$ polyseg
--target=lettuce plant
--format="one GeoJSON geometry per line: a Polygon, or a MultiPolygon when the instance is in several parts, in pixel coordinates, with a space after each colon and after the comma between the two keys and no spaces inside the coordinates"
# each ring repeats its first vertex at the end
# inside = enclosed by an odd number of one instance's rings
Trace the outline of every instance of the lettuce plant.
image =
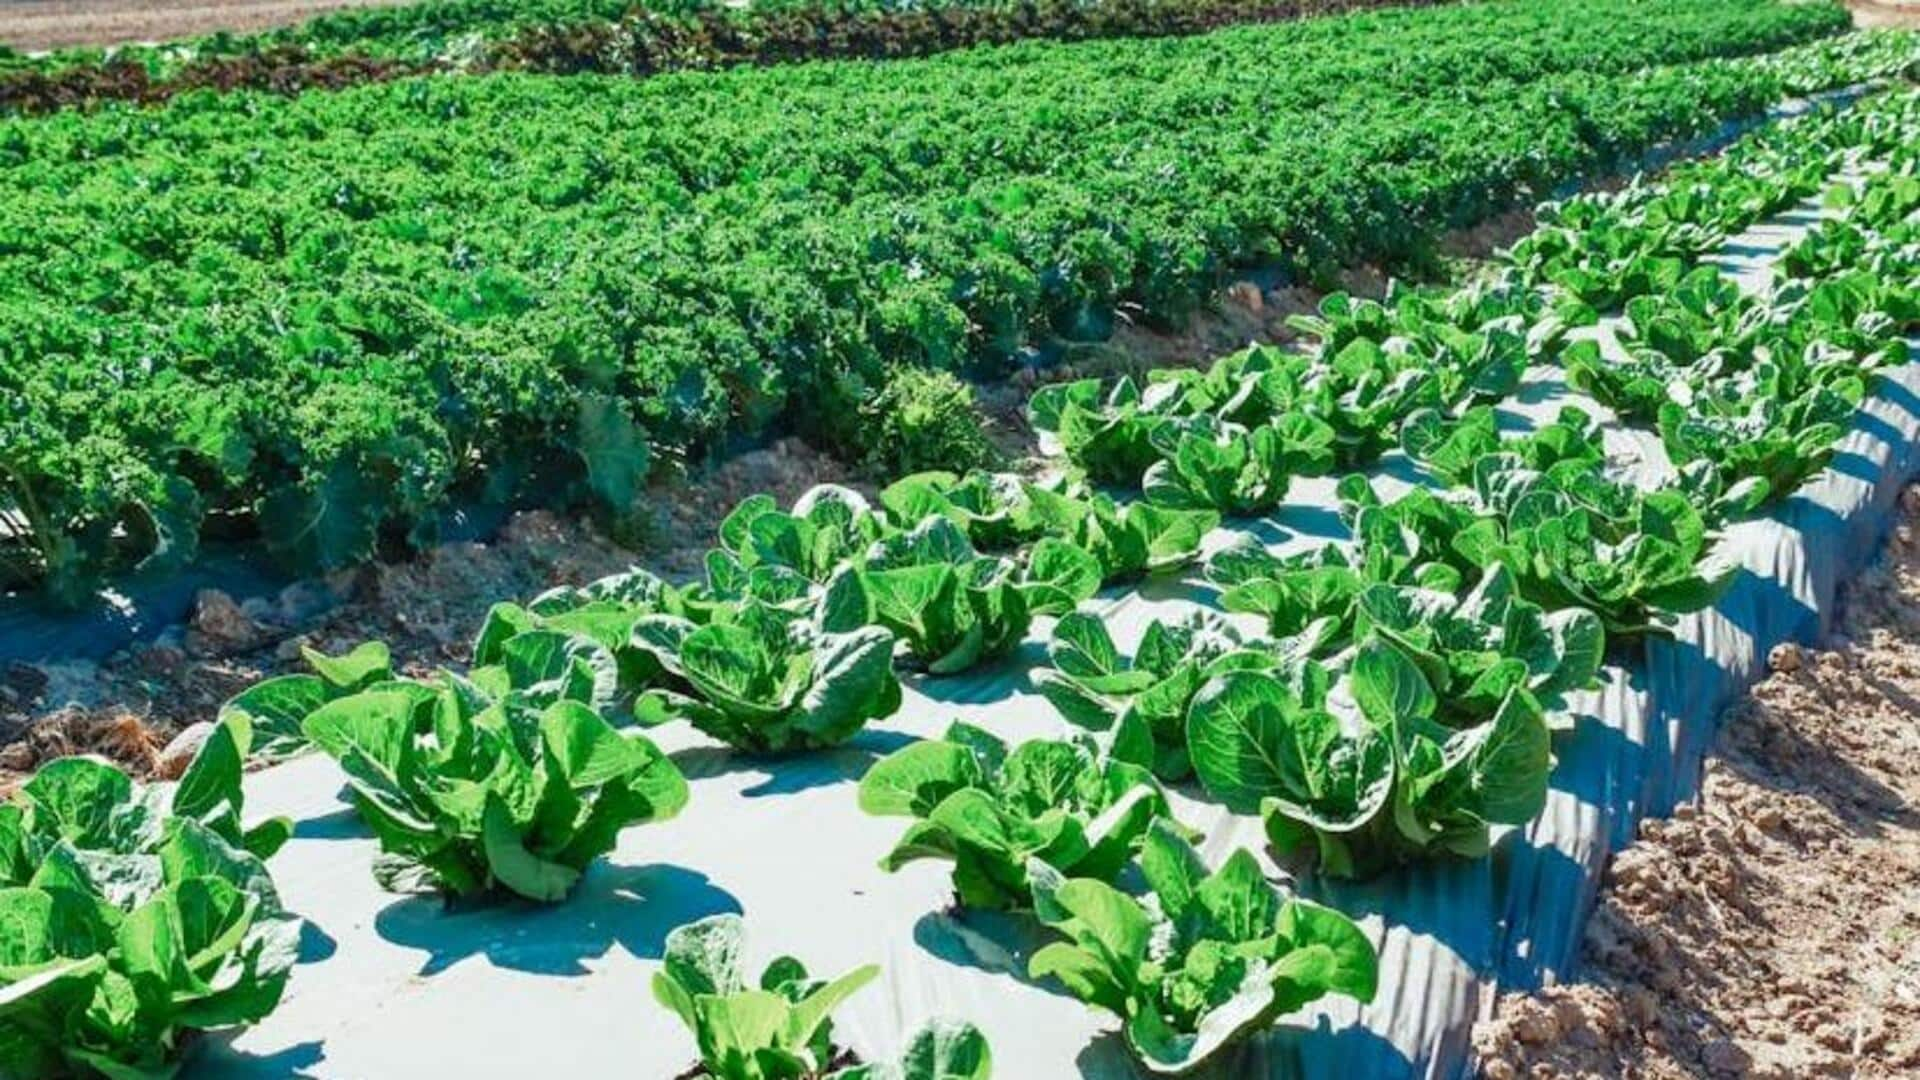
{"type": "Polygon", "coordinates": [[[0,808],[0,1008],[0,1074],[19,1077],[172,1076],[184,1041],[193,1031],[257,1022],[277,1006],[298,951],[299,922],[283,910],[264,861],[290,834],[291,824],[281,819],[242,829],[240,778],[251,732],[238,714],[224,717],[178,784],[137,785],[113,766],[90,758],[64,758],[46,765],[0,808]]]}
{"type": "Polygon", "coordinates": [[[1288,403],[1292,408],[1321,419],[1333,428],[1333,463],[1341,469],[1363,468],[1377,461],[1382,453],[1393,446],[1402,421],[1424,407],[1440,406],[1440,384],[1435,372],[1411,356],[1366,338],[1357,338],[1337,350],[1323,349],[1311,373],[1303,382],[1299,399],[1288,403]]]}
{"type": "MultiPolygon", "coordinates": [[[[867,722],[892,715],[901,705],[901,689],[891,663],[896,640],[886,628],[859,625],[858,615],[836,619],[832,596],[817,616],[807,620],[791,620],[759,603],[746,600],[725,619],[701,626],[675,615],[649,615],[635,624],[634,639],[683,689],[654,688],[644,693],[635,708],[644,723],[684,718],[699,730],[734,747],[757,753],[779,753],[837,745],[856,734],[867,722]],[[851,622],[852,629],[831,629],[851,622]]],[[[844,571],[829,594],[857,591],[857,580],[844,571]]]]}
{"type": "Polygon", "coordinates": [[[1108,496],[1095,493],[1084,499],[1030,485],[1028,489],[1035,514],[1051,534],[1092,555],[1100,570],[1102,585],[1112,585],[1183,567],[1198,558],[1204,537],[1219,525],[1220,513],[1211,509],[1174,509],[1137,501],[1119,506],[1108,496]]]}
{"type": "Polygon", "coordinates": [[[1606,453],[1597,422],[1576,407],[1564,407],[1555,420],[1518,437],[1501,438],[1494,408],[1477,405],[1455,419],[1437,410],[1422,410],[1408,418],[1401,431],[1401,446],[1407,455],[1443,482],[1456,487],[1470,484],[1479,461],[1493,454],[1511,454],[1531,469],[1543,470],[1569,461],[1583,468],[1598,469],[1605,465],[1606,453]]]}
{"type": "Polygon", "coordinates": [[[305,716],[326,703],[392,678],[389,649],[383,642],[365,642],[341,657],[331,657],[305,646],[301,653],[314,673],[278,676],[257,682],[222,704],[220,720],[234,719],[244,723],[251,735],[253,752],[265,756],[280,756],[303,749],[307,743],[300,726],[305,716]]]}
{"type": "Polygon", "coordinates": [[[983,1035],[970,1023],[935,1019],[917,1030],[909,1039],[899,1059],[890,1063],[857,1065],[830,1075],[829,1080],[992,1080],[992,1058],[989,1045],[983,1035]]]}
{"type": "Polygon", "coordinates": [[[1659,432],[1670,459],[1681,465],[1705,461],[1730,478],[1755,481],[1764,493],[1762,501],[1786,498],[1826,467],[1866,393],[1866,383],[1850,362],[1829,365],[1824,375],[1804,372],[1797,378],[1787,373],[1800,364],[1785,360],[1761,365],[1746,377],[1720,384],[1685,403],[1668,402],[1659,410],[1659,432]]]}
{"type": "Polygon", "coordinates": [[[1283,414],[1299,396],[1301,383],[1311,365],[1311,358],[1301,353],[1269,346],[1256,345],[1221,358],[1204,370],[1181,368],[1156,370],[1150,377],[1157,382],[1172,382],[1179,386],[1179,400],[1173,411],[1182,416],[1208,416],[1249,429],[1259,427],[1283,414]]]}
{"type": "Polygon", "coordinates": [[[1232,1045],[1269,1027],[1279,1018],[1334,992],[1371,1002],[1379,980],[1376,948],[1356,925],[1338,912],[1281,895],[1263,877],[1253,856],[1239,848],[1214,872],[1163,818],[1155,822],[1144,841],[1139,863],[1152,895],[1138,900],[1099,880],[1067,877],[1035,858],[1032,871],[1035,914],[1066,938],[1037,950],[1028,964],[1032,978],[1053,978],[1090,1005],[1120,1018],[1126,1044],[1149,1071],[1181,1074],[1202,1065],[1232,1045]]]}
{"type": "Polygon", "coordinates": [[[778,567],[816,584],[823,584],[841,564],[858,554],[885,532],[885,521],[858,492],[838,485],[818,485],[799,497],[790,512],[782,512],[770,495],[756,494],[742,501],[722,522],[719,533],[720,547],[709,555],[709,580],[733,580],[757,567],[778,567]],[[716,574],[716,560],[727,567],[716,574]]]}
{"type": "Polygon", "coordinates": [[[1660,408],[1677,397],[1689,394],[1689,369],[1676,365],[1660,353],[1645,349],[1632,349],[1623,357],[1604,354],[1596,342],[1581,341],[1569,346],[1563,357],[1568,385],[1588,395],[1614,412],[1622,421],[1641,424],[1658,416],[1660,408]]]}
{"type": "MultiPolygon", "coordinates": [[[[1455,534],[1453,546],[1483,568],[1503,564],[1511,571],[1523,597],[1549,610],[1582,607],[1601,617],[1609,640],[1623,641],[1668,631],[1676,616],[1710,607],[1728,587],[1738,567],[1715,552],[1717,539],[1693,494],[1672,490],[1643,492],[1584,468],[1537,472],[1512,459],[1498,456],[1481,461],[1475,475],[1476,498],[1491,512],[1455,534]]],[[[1730,489],[1709,507],[1734,508],[1747,504],[1756,489],[1747,483],[1730,489]]]]}
{"type": "Polygon", "coordinates": [[[557,587],[537,596],[525,606],[509,602],[497,603],[491,607],[474,644],[472,662],[479,666],[501,665],[525,644],[508,645],[521,635],[537,631],[583,639],[580,650],[590,668],[611,658],[614,691],[622,700],[658,682],[663,672],[651,655],[632,645],[633,627],[642,617],[654,613],[701,614],[707,610],[689,590],[677,589],[646,570],[636,568],[578,587],[557,587]]]}
{"type": "MultiPolygon", "coordinates": [[[[673,817],[687,802],[686,782],[672,762],[642,735],[617,732],[592,705],[599,688],[574,659],[541,668],[510,651],[502,665],[476,668],[466,677],[443,672],[437,680],[386,683],[331,702],[307,716],[302,726],[312,742],[339,761],[347,776],[351,802],[381,843],[373,872],[383,886],[398,891],[436,890],[462,897],[501,888],[534,901],[563,900],[592,860],[612,849],[622,828],[673,817]]],[[[552,637],[538,641],[562,654],[578,639],[536,630],[552,637]]]]}
{"type": "Polygon", "coordinates": [[[1276,660],[1269,652],[1245,646],[1231,624],[1202,612],[1180,622],[1150,622],[1132,659],[1123,659],[1101,619],[1076,613],[1059,620],[1048,651],[1054,667],[1037,672],[1036,680],[1043,694],[1067,720],[1087,730],[1106,733],[1115,757],[1149,766],[1159,779],[1178,782],[1191,774],[1185,732],[1187,704],[1209,678],[1228,670],[1272,667],[1276,660]]]}
{"type": "Polygon", "coordinates": [[[1106,880],[1119,872],[1131,856],[1151,819],[1171,813],[1162,791],[1146,767],[1099,754],[1083,743],[1032,739],[1013,749],[983,730],[956,721],[941,740],[918,741],[874,763],[859,786],[859,806],[869,814],[917,819],[879,865],[890,872],[919,858],[951,860],[955,891],[962,906],[993,909],[1021,909],[1029,902],[1028,859],[1037,856],[1066,871],[1106,880]]]}
{"type": "Polygon", "coordinates": [[[1101,583],[1101,568],[1094,555],[1053,536],[1038,541],[1021,561],[977,554],[961,528],[946,516],[929,516],[910,531],[889,536],[872,546],[858,570],[857,579],[872,621],[896,633],[912,657],[932,674],[951,674],[1007,652],[1022,639],[1035,614],[1063,614],[1094,594],[1101,583]]]}
{"type": "Polygon", "coordinates": [[[1321,475],[1332,466],[1334,431],[1325,422],[1303,413],[1291,412],[1251,430],[1204,415],[1162,429],[1158,444],[1163,456],[1148,469],[1142,480],[1143,495],[1152,503],[1177,509],[1214,510],[1229,516],[1248,516],[1271,509],[1283,500],[1294,475],[1321,475]]]}
{"type": "Polygon", "coordinates": [[[1491,565],[1473,589],[1467,594],[1384,584],[1369,585],[1357,598],[1355,639],[1379,636],[1415,662],[1439,698],[1438,717],[1452,726],[1463,727],[1491,718],[1515,688],[1524,688],[1548,711],[1558,710],[1566,693],[1593,686],[1605,653],[1605,629],[1599,617],[1579,607],[1549,612],[1520,597],[1516,578],[1504,564],[1491,565]]]}
{"type": "Polygon", "coordinates": [[[976,471],[961,476],[941,471],[916,473],[896,481],[881,493],[881,501],[891,521],[912,526],[932,515],[944,516],[958,525],[978,551],[1010,551],[1050,533],[1048,523],[1036,511],[1030,485],[1017,474],[976,471]]]}
{"type": "Polygon", "coordinates": [[[1098,380],[1082,380],[1043,387],[1029,401],[1029,415],[1033,428],[1050,436],[1069,461],[1095,482],[1133,487],[1162,455],[1156,444],[1157,434],[1181,415],[1181,386],[1173,382],[1153,382],[1143,391],[1131,378],[1123,377],[1103,394],[1098,380]]]}
{"type": "Polygon", "coordinates": [[[1210,682],[1190,706],[1188,732],[1195,771],[1208,792],[1238,813],[1260,812],[1276,851],[1302,853],[1329,877],[1364,877],[1411,858],[1443,854],[1476,857],[1488,851],[1490,825],[1526,823],[1543,807],[1550,768],[1550,734],[1540,707],[1522,687],[1511,688],[1488,721],[1459,730],[1440,723],[1440,700],[1417,664],[1390,643],[1375,639],[1360,645],[1347,671],[1340,704],[1330,698],[1330,677],[1315,665],[1288,682],[1260,672],[1231,672],[1210,682]]]}
{"type": "Polygon", "coordinates": [[[1405,585],[1446,592],[1459,590],[1472,564],[1447,546],[1457,529],[1474,518],[1471,512],[1417,488],[1393,504],[1380,505],[1362,478],[1355,476],[1341,483],[1352,540],[1277,557],[1249,537],[1217,552],[1208,562],[1207,576],[1221,591],[1221,603],[1227,610],[1264,616],[1280,657],[1329,656],[1350,644],[1357,623],[1356,604],[1367,587],[1378,584],[1405,585]]]}
{"type": "Polygon", "coordinates": [[[666,937],[662,966],[652,982],[655,998],[682,1020],[695,1036],[702,1075],[719,1080],[845,1080],[877,1074],[834,1070],[839,1058],[833,1045],[831,1014],[845,1000],[879,975],[877,965],[862,966],[830,982],[812,979],[799,961],[787,955],[770,962],[755,985],[748,984],[743,965],[745,946],[744,923],[737,914],[717,914],[677,928],[666,937]]]}
{"type": "Polygon", "coordinates": [[[1358,340],[1390,348],[1407,363],[1435,373],[1438,401],[1451,405],[1467,402],[1496,402],[1513,393],[1529,363],[1550,359],[1560,347],[1563,328],[1545,312],[1542,300],[1511,273],[1445,293],[1404,289],[1398,282],[1390,282],[1385,300],[1377,301],[1335,293],[1324,298],[1316,315],[1289,317],[1289,326],[1315,339],[1320,355],[1335,355],[1358,340]]]}

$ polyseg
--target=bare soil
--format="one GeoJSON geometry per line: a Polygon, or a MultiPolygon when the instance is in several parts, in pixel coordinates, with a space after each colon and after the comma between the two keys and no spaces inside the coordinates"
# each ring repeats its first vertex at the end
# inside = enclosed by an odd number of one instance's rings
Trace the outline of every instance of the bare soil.
{"type": "Polygon", "coordinates": [[[22,51],[41,51],[66,47],[164,41],[201,36],[220,31],[248,33],[296,24],[321,13],[348,8],[400,5],[407,0],[0,0],[0,42],[22,51]]]}
{"type": "Polygon", "coordinates": [[[1920,0],[1847,0],[1847,5],[1853,15],[1855,25],[1864,28],[1920,28],[1920,0]]]}
{"type": "Polygon", "coordinates": [[[1836,631],[1821,652],[1783,646],[1768,659],[1774,673],[1727,717],[1698,802],[1643,826],[1639,842],[1616,857],[1585,939],[1582,981],[1530,995],[1508,995],[1473,1035],[1481,1076],[1494,1080],[1523,1078],[1838,1077],[1920,1077],[1920,487],[1906,491],[1902,515],[1880,564],[1847,587],[1836,631]]]}

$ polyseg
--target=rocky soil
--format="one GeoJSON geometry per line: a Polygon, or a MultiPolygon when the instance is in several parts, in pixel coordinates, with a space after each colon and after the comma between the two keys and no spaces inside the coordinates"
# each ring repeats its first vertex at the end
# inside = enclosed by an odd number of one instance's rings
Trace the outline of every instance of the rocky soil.
{"type": "Polygon", "coordinates": [[[1616,857],[1586,939],[1581,981],[1533,995],[1508,995],[1474,1034],[1481,1075],[1489,1080],[1528,1078],[1835,1077],[1920,1077],[1920,489],[1911,489],[1882,563],[1848,586],[1834,635],[1820,652],[1784,645],[1769,658],[1774,673],[1728,716],[1696,805],[1643,826],[1639,842],[1616,857]]]}

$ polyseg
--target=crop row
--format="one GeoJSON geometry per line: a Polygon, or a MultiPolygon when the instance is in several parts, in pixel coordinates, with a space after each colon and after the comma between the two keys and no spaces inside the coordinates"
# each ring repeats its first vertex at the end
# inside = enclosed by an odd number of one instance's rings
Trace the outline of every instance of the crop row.
{"type": "Polygon", "coordinates": [[[331,13],[294,28],[241,37],[219,35],[186,43],[67,51],[34,58],[0,56],[0,114],[35,114],[115,100],[155,103],[189,91],[251,89],[288,93],[433,73],[517,70],[556,73],[604,72],[643,76],[665,72],[829,59],[884,59],[923,56],[966,47],[1029,40],[1079,41],[1124,37],[1186,36],[1235,25],[1269,23],[1376,8],[1421,6],[1438,0],[1061,0],[955,0],[906,6],[832,3],[640,5],[628,0],[554,0],[529,6],[487,0],[432,0],[419,4],[331,13]]]}
{"type": "MultiPolygon", "coordinates": [[[[357,812],[381,843],[374,872],[388,888],[561,900],[625,827],[672,818],[690,796],[676,765],[637,730],[680,720],[750,753],[796,753],[839,743],[901,706],[897,661],[937,676],[970,668],[1025,638],[1035,614],[1059,614],[1041,687],[1076,735],[1013,745],[963,722],[877,761],[859,783],[862,810],[910,820],[882,867],[946,860],[961,906],[1025,912],[1057,932],[1029,969],[1123,1020],[1126,1042],[1150,1069],[1183,1070],[1328,992],[1370,999],[1379,974],[1371,943],[1341,914],[1282,896],[1244,849],[1209,871],[1173,814],[1164,785],[1188,780],[1227,808],[1262,817],[1273,849],[1327,876],[1366,876],[1414,859],[1483,855],[1497,826],[1526,824],[1543,804],[1563,696],[1593,684],[1606,653],[1712,603],[1732,572],[1716,550],[1718,528],[1789,492],[1823,465],[1875,369],[1907,358],[1900,336],[1920,326],[1915,300],[1920,92],[1904,89],[1749,140],[1709,174],[1745,186],[1739,212],[1713,197],[1720,227],[1777,209],[1824,167],[1830,218],[1789,249],[1762,295],[1738,296],[1704,264],[1604,321],[1580,290],[1510,264],[1492,280],[1451,293],[1398,293],[1381,305],[1335,298],[1303,326],[1315,343],[1300,355],[1252,349],[1206,371],[1157,371],[1136,391],[1066,384],[1033,403],[1073,471],[1047,483],[994,474],[907,476],[874,504],[843,488],[818,488],[788,510],[754,496],[725,520],[702,582],[675,586],[639,570],[490,611],[468,670],[401,679],[376,642],[238,695],[180,785],[138,790],[111,768],[81,759],[49,764],[0,815],[0,907],[8,921],[4,1066],[39,1076],[103,1065],[158,1067],[189,1030],[261,1017],[284,987],[293,934],[260,861],[289,836],[285,821],[241,828],[240,764],[252,748],[281,754],[311,742],[341,762],[357,812]],[[1358,472],[1337,486],[1351,540],[1288,556],[1234,544],[1205,561],[1225,608],[1264,616],[1266,635],[1245,635],[1212,615],[1152,626],[1129,658],[1082,605],[1100,586],[1190,564],[1221,514],[1259,513],[1292,476],[1362,469],[1397,447],[1435,482],[1384,502],[1358,472]],[[1592,418],[1570,410],[1520,436],[1500,432],[1486,406],[1510,397],[1524,366],[1576,363],[1596,342],[1669,367],[1658,430],[1683,474],[1643,488],[1616,474],[1592,418]],[[1088,477],[1141,489],[1123,502],[1083,486],[1088,477]],[[1136,863],[1152,901],[1115,888],[1136,863]]],[[[840,1065],[828,1015],[873,969],[822,982],[782,958],[751,989],[739,965],[741,921],[720,915],[672,934],[654,992],[690,1026],[709,1074],[747,1080],[820,1074],[840,1065]]],[[[1596,199],[1591,228],[1549,212],[1545,228],[1577,264],[1596,265],[1622,230],[1663,233],[1705,194],[1683,182],[1596,199]]],[[[988,1052],[977,1031],[944,1022],[913,1038],[901,1075],[938,1058],[952,1075],[984,1077],[988,1052]]]]}
{"type": "MultiPolygon", "coordinates": [[[[1150,41],[1024,45],[883,65],[826,65],[645,80],[514,77],[413,80],[288,100],[239,95],[0,124],[0,517],[0,580],[78,603],[111,571],[190,559],[205,528],[258,538],[296,570],[335,567],[430,537],[456,500],[559,499],[628,515],[656,459],[690,460],[776,429],[834,447],[854,445],[855,419],[903,365],[996,374],[1108,335],[1119,316],[1178,326],[1236,266],[1280,264],[1299,276],[1359,259],[1417,261],[1439,231],[1779,98],[1781,62],[1702,58],[1769,49],[1833,28],[1832,8],[1711,0],[1645,6],[1510,0],[1150,41]]],[[[1817,50],[1802,70],[1844,80],[1847,70],[1817,50]]]]}

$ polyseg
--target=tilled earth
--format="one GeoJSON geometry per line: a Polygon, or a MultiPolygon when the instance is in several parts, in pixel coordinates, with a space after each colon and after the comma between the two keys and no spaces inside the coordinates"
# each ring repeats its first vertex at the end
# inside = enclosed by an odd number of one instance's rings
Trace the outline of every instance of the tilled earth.
{"type": "Polygon", "coordinates": [[[74,46],[166,41],[226,31],[240,34],[291,25],[325,12],[354,7],[397,6],[407,0],[0,0],[0,42],[26,52],[74,46]]]}
{"type": "Polygon", "coordinates": [[[1783,646],[1769,659],[1774,673],[1727,717],[1697,805],[1643,826],[1639,842],[1616,857],[1586,937],[1581,981],[1533,995],[1508,995],[1474,1034],[1481,1075],[1491,1080],[1517,1078],[1920,1077],[1920,487],[1906,492],[1902,516],[1881,563],[1847,587],[1835,632],[1821,652],[1783,646]]]}

